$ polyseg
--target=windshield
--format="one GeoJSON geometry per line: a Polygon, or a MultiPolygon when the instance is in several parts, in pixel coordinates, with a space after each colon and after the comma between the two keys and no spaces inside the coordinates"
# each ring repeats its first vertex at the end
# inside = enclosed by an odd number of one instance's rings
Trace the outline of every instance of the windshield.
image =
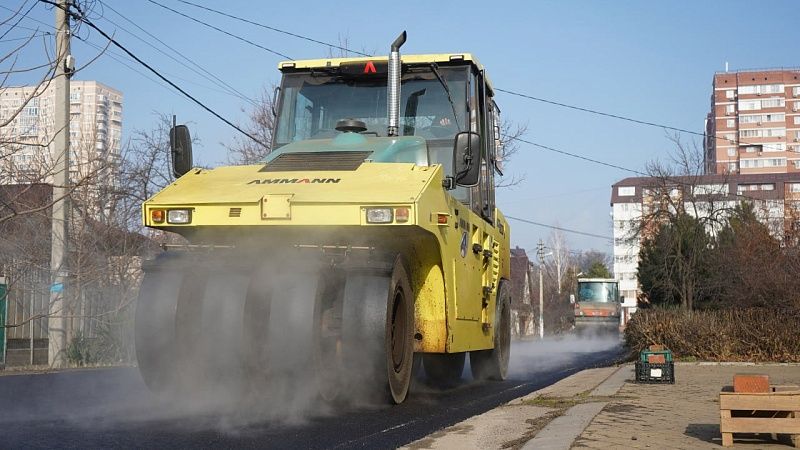
{"type": "Polygon", "coordinates": [[[579,285],[579,302],[600,302],[607,303],[620,301],[617,292],[617,284],[608,282],[581,282],[579,285]]]}
{"type": "MultiPolygon", "coordinates": [[[[382,137],[387,135],[387,77],[381,76],[372,78],[345,76],[325,72],[305,73],[285,74],[283,81],[279,115],[277,120],[276,147],[300,140],[333,138],[337,135],[336,124],[341,119],[355,119],[365,122],[367,129],[363,134],[382,137]]],[[[401,80],[400,121],[399,134],[403,136],[419,136],[428,140],[451,139],[458,132],[466,129],[466,87],[468,71],[466,67],[450,68],[438,68],[439,73],[448,86],[455,108],[449,102],[447,92],[430,67],[407,69],[401,80]]]]}

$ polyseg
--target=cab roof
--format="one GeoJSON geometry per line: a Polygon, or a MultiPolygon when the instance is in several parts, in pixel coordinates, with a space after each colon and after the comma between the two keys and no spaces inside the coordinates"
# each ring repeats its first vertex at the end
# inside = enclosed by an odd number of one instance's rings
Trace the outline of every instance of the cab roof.
{"type": "MultiPolygon", "coordinates": [[[[338,67],[342,64],[373,61],[374,62],[388,62],[388,56],[373,56],[369,57],[335,58],[282,61],[277,65],[281,71],[285,69],[298,70],[331,67],[338,67]]],[[[465,61],[470,63],[479,70],[485,69],[471,53],[440,53],[438,54],[401,54],[401,63],[408,64],[443,63],[450,63],[458,61],[465,61]]],[[[491,91],[493,91],[492,83],[486,74],[486,80],[491,91]]]]}

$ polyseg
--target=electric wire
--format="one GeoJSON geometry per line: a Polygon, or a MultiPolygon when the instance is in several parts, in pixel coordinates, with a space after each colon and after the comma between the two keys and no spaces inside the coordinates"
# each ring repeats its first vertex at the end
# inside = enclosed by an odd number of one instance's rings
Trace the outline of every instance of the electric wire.
{"type": "MultiPolygon", "coordinates": [[[[178,93],[168,85],[150,76],[128,63],[129,62],[137,62],[129,58],[126,59],[123,55],[107,50],[103,55],[108,57],[132,71],[138,74],[144,78],[162,87],[172,94],[180,97],[180,94],[178,93]]],[[[91,47],[99,51],[101,51],[105,48],[95,43],[89,41],[85,38],[77,38],[86,45],[91,47]]]]}
{"type": "Polygon", "coordinates": [[[246,38],[227,31],[203,21],[195,18],[179,11],[157,2],[153,0],[148,0],[149,2],[183,17],[188,19],[236,39],[247,43],[270,53],[289,60],[294,59],[289,56],[254,42],[246,38]]]}
{"type": "Polygon", "coordinates": [[[506,215],[504,215],[505,218],[529,224],[565,232],[575,234],[601,239],[613,242],[613,238],[607,236],[586,232],[563,227],[552,225],[547,224],[526,219],[524,219],[506,215]]]}
{"type": "MultiPolygon", "coordinates": [[[[642,171],[606,162],[563,150],[557,149],[553,147],[541,144],[518,137],[511,138],[511,139],[545,150],[566,156],[596,164],[628,172],[643,177],[657,179],[661,179],[669,183],[686,187],[695,187],[702,185],[709,184],[706,182],[690,182],[679,179],[681,176],[652,175],[642,171]]],[[[742,198],[751,201],[763,201],[763,199],[752,197],[737,192],[735,193],[725,193],[722,195],[738,198],[742,198]]]]}
{"type": "MultiPolygon", "coordinates": [[[[9,27],[9,29],[4,32],[0,37],[0,41],[19,24],[22,20],[26,18],[31,11],[36,5],[35,1],[26,12],[20,15],[20,17],[16,19],[15,23],[9,27]]],[[[27,0],[21,5],[20,9],[11,17],[16,17],[19,13],[25,6],[29,0],[27,0]]]]}
{"type": "MultiPolygon", "coordinates": [[[[564,103],[509,90],[498,88],[494,88],[496,91],[523,98],[547,104],[588,113],[630,122],[642,125],[654,127],[702,137],[711,137],[716,140],[730,140],[721,133],[717,134],[708,134],[682,128],[634,118],[617,114],[605,112],[588,108],[564,103]]],[[[763,144],[757,144],[736,140],[737,145],[752,146],[761,146],[764,148],[773,149],[777,151],[786,151],[780,148],[763,144]]]]}
{"type": "Polygon", "coordinates": [[[184,0],[176,0],[182,3],[211,12],[236,20],[256,26],[273,31],[322,45],[362,56],[369,57],[374,56],[369,54],[350,49],[346,47],[322,41],[302,35],[259,23],[242,17],[237,16],[205,6],[184,0]]]}
{"type": "MultiPolygon", "coordinates": [[[[77,21],[81,21],[99,33],[112,44],[124,52],[138,63],[146,68],[155,75],[185,96],[199,106],[217,118],[255,142],[269,149],[269,145],[263,142],[217,112],[190,94],[133,53],[111,36],[83,15],[78,6],[76,4],[77,14],[66,7],[65,12],[71,16],[77,21]]],[[[52,5],[60,8],[62,6],[50,0],[37,0],[40,2],[52,5]]]]}
{"type": "Polygon", "coordinates": [[[186,61],[183,62],[122,26],[105,16],[102,18],[126,32],[147,45],[191,71],[197,74],[225,90],[230,94],[255,106],[256,102],[220,78],[204,68],[162,40],[119,12],[115,9],[101,0],[98,1],[104,8],[107,8],[132,25],[186,61]],[[194,68],[189,66],[186,62],[194,66],[194,68]]]}

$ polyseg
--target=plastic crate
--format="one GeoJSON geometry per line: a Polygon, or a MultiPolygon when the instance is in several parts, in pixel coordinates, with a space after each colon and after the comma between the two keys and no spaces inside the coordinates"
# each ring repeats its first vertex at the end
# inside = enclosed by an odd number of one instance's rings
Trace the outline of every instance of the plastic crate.
{"type": "Polygon", "coordinates": [[[657,351],[645,350],[640,351],[640,356],[639,360],[642,362],[648,362],[648,355],[664,355],[666,362],[673,362],[672,354],[670,350],[661,350],[657,351]]]}
{"type": "Polygon", "coordinates": [[[635,365],[636,375],[636,381],[639,383],[653,383],[674,384],[675,380],[674,367],[674,362],[670,361],[665,363],[649,363],[645,361],[637,361],[635,365]]]}

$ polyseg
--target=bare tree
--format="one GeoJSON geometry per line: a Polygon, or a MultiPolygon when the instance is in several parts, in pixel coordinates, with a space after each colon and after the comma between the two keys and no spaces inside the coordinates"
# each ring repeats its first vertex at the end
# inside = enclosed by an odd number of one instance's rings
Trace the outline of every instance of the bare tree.
{"type": "MultiPolygon", "coordinates": [[[[270,85],[270,89],[264,86],[249,111],[242,108],[242,112],[248,115],[246,123],[240,126],[243,130],[267,144],[271,146],[275,125],[274,97],[275,85],[270,85]]],[[[272,149],[260,144],[246,136],[237,134],[233,139],[232,143],[228,144],[222,143],[228,151],[228,162],[235,165],[254,164],[265,158],[272,149]]]]}
{"type": "Polygon", "coordinates": [[[561,295],[565,279],[572,261],[570,251],[563,232],[555,228],[550,234],[547,241],[548,248],[552,254],[546,261],[546,270],[548,274],[555,282],[557,293],[561,295]]]}
{"type": "Polygon", "coordinates": [[[642,216],[638,223],[631,224],[629,239],[641,242],[638,276],[646,297],[645,301],[673,302],[691,310],[696,302],[707,297],[714,289],[704,271],[707,264],[707,250],[712,238],[726,225],[731,212],[737,203],[736,196],[729,193],[729,181],[727,175],[710,178],[704,175],[704,163],[702,150],[694,143],[690,145],[683,142],[678,135],[668,136],[675,146],[668,163],[652,162],[646,167],[650,176],[642,194],[642,216]]]}
{"type": "MultiPolygon", "coordinates": [[[[514,122],[508,119],[501,118],[500,123],[500,148],[498,151],[497,160],[498,168],[505,173],[504,168],[506,164],[510,162],[513,157],[520,149],[520,143],[518,139],[522,137],[527,133],[528,125],[514,122]]],[[[525,181],[525,174],[521,175],[514,175],[510,177],[505,176],[496,177],[495,182],[496,188],[506,188],[516,186],[525,181]]]]}

